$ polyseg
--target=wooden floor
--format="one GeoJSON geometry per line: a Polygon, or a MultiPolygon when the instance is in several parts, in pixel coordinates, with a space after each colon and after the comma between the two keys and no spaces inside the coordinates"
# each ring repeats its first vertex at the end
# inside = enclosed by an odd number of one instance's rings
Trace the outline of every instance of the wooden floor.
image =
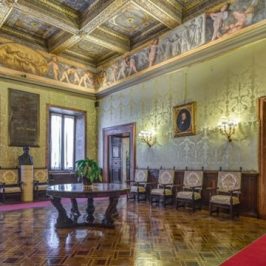
{"type": "MultiPolygon", "coordinates": [[[[34,265],[67,265],[71,266],[86,265],[138,265],[142,266],[181,265],[218,265],[227,258],[266,232],[266,221],[253,218],[240,217],[240,219],[232,221],[225,216],[223,218],[209,217],[207,210],[199,211],[194,214],[187,210],[176,210],[171,207],[152,207],[147,203],[135,203],[131,201],[127,203],[124,197],[119,203],[120,218],[117,220],[115,229],[86,228],[82,227],[74,229],[61,229],[55,230],[54,225],[57,215],[54,207],[39,208],[0,213],[0,265],[23,265],[27,266],[34,265]]],[[[106,207],[106,201],[96,201],[96,214],[106,207]]],[[[85,202],[81,204],[81,211],[86,207],[85,202]]],[[[97,219],[102,218],[98,215],[97,219]]]]}

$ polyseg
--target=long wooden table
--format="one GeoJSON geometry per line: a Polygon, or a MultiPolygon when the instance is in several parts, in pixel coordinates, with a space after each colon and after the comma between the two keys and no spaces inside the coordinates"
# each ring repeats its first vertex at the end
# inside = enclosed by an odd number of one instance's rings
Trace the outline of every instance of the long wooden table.
{"type": "Polygon", "coordinates": [[[74,227],[80,225],[110,227],[114,227],[114,217],[118,216],[117,207],[118,200],[121,195],[126,195],[130,189],[126,185],[120,184],[104,183],[100,183],[94,184],[90,187],[86,187],[80,183],[75,184],[65,184],[53,185],[48,187],[46,192],[55,208],[56,208],[58,212],[58,216],[56,226],[58,228],[74,227]],[[93,202],[94,198],[99,197],[109,197],[109,204],[104,214],[103,220],[99,223],[95,222],[94,214],[95,208],[93,202]],[[78,219],[81,215],[79,210],[76,198],[87,198],[87,208],[86,210],[87,214],[84,220],[80,223],[78,219]],[[67,198],[71,199],[72,206],[71,211],[71,216],[69,217],[64,207],[61,202],[61,198],[67,198]]]}

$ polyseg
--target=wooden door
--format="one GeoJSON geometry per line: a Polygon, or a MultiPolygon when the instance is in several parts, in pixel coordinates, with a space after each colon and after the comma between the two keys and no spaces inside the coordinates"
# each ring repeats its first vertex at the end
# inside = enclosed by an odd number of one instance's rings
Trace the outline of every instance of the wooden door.
{"type": "Polygon", "coordinates": [[[122,183],[122,156],[121,152],[122,148],[122,137],[112,136],[110,136],[110,140],[109,142],[110,147],[109,152],[110,150],[109,159],[109,172],[110,182],[115,183],[122,183]]]}

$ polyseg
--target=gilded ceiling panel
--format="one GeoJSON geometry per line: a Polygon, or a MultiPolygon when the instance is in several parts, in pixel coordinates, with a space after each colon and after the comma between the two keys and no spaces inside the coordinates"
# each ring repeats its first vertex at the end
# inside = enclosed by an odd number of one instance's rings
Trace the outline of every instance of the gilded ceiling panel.
{"type": "Polygon", "coordinates": [[[92,4],[98,0],[56,0],[56,1],[69,7],[77,11],[82,12],[86,9],[92,4]]]}
{"type": "Polygon", "coordinates": [[[105,26],[109,27],[118,32],[126,35],[130,37],[132,37],[142,32],[144,32],[150,28],[155,26],[159,24],[159,22],[145,12],[143,10],[132,4],[129,4],[121,11],[120,12],[105,23],[105,26]]]}
{"type": "Polygon", "coordinates": [[[82,54],[95,58],[96,60],[100,57],[110,52],[110,50],[96,44],[89,42],[85,40],[83,40],[81,41],[70,49],[69,50],[77,53],[82,54]]]}
{"type": "Polygon", "coordinates": [[[16,9],[13,9],[5,24],[5,25],[25,33],[28,33],[37,37],[41,38],[46,39],[50,37],[54,34],[59,31],[56,27],[43,22],[38,21],[37,19],[33,18],[28,15],[25,15],[20,11],[16,9]]]}

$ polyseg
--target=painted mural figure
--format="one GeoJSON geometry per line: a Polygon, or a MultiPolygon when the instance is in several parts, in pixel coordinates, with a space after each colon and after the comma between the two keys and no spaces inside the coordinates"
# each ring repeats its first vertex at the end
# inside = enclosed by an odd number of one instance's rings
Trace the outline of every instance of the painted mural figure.
{"type": "Polygon", "coordinates": [[[79,76],[78,75],[77,71],[75,67],[71,67],[67,69],[63,72],[61,79],[59,80],[65,82],[66,81],[67,83],[71,83],[70,78],[73,77],[73,83],[75,84],[79,84],[80,80],[79,76]]]}
{"type": "Polygon", "coordinates": [[[190,48],[190,44],[189,42],[188,31],[186,27],[185,28],[182,33],[181,38],[181,51],[184,52],[188,51],[190,48]]]}
{"type": "Polygon", "coordinates": [[[107,76],[110,78],[107,78],[108,82],[115,82],[117,79],[118,71],[118,67],[117,63],[114,63],[109,70],[110,75],[107,76]]]}
{"type": "Polygon", "coordinates": [[[150,47],[149,48],[149,58],[148,56],[149,62],[149,67],[151,67],[154,63],[156,59],[157,52],[158,46],[158,39],[154,39],[151,43],[150,47]]]}
{"type": "Polygon", "coordinates": [[[134,56],[131,56],[129,60],[129,75],[131,75],[133,73],[137,73],[136,64],[136,62],[134,56]]]}
{"type": "Polygon", "coordinates": [[[197,26],[195,22],[195,19],[193,19],[188,27],[188,33],[190,45],[191,46],[193,47],[194,46],[197,44],[196,40],[197,26]]]}
{"type": "Polygon", "coordinates": [[[82,86],[83,83],[83,86],[88,87],[93,87],[94,84],[93,79],[93,74],[89,71],[87,71],[87,73],[86,71],[80,79],[79,86],[82,86]]]}
{"type": "Polygon", "coordinates": [[[51,68],[53,74],[53,78],[57,80],[59,80],[59,71],[58,58],[55,56],[53,56],[51,61],[48,64],[49,68],[51,68]]]}
{"type": "Polygon", "coordinates": [[[176,55],[180,54],[181,50],[181,39],[179,35],[179,34],[176,33],[173,37],[172,42],[172,56],[176,56],[176,55]]]}
{"type": "Polygon", "coordinates": [[[235,20],[235,23],[232,24],[227,28],[228,30],[227,34],[228,33],[232,33],[241,29],[251,24],[252,24],[253,16],[254,18],[255,7],[258,3],[258,0],[253,0],[249,6],[247,8],[240,11],[234,11],[233,14],[232,14],[235,20]]]}
{"type": "Polygon", "coordinates": [[[170,58],[172,54],[172,43],[170,39],[171,38],[166,38],[164,41],[162,46],[163,48],[161,52],[163,53],[163,60],[166,60],[170,58]]]}
{"type": "Polygon", "coordinates": [[[138,67],[142,68],[143,67],[147,64],[149,63],[149,50],[150,49],[146,48],[142,51],[141,51],[137,54],[136,54],[138,65],[137,63],[138,67]]]}
{"type": "Polygon", "coordinates": [[[118,80],[122,78],[122,79],[126,78],[128,65],[127,58],[123,58],[120,64],[120,67],[117,77],[118,80]]]}
{"type": "Polygon", "coordinates": [[[211,13],[210,16],[213,21],[213,32],[212,39],[210,40],[214,40],[220,38],[222,35],[221,31],[224,25],[224,21],[228,18],[228,11],[227,11],[229,6],[230,5],[226,4],[221,7],[220,12],[215,13],[211,13]]]}
{"type": "Polygon", "coordinates": [[[201,43],[202,42],[202,38],[203,24],[203,18],[204,17],[200,16],[197,21],[196,25],[196,29],[195,42],[197,45],[201,43]]]}

